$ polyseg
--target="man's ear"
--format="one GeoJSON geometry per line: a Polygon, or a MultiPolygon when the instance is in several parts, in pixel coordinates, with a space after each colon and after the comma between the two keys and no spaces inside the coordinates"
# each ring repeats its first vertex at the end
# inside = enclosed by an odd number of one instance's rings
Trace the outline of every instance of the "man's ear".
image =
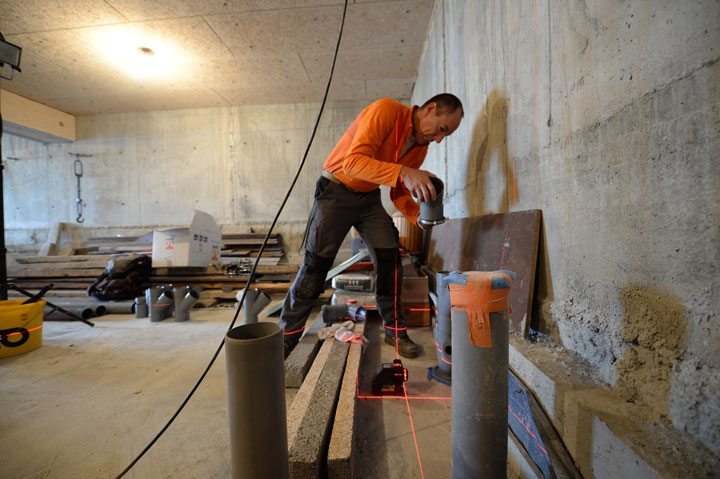
{"type": "Polygon", "coordinates": [[[431,113],[436,112],[437,106],[438,105],[434,102],[432,102],[427,105],[426,110],[428,114],[431,113]]]}

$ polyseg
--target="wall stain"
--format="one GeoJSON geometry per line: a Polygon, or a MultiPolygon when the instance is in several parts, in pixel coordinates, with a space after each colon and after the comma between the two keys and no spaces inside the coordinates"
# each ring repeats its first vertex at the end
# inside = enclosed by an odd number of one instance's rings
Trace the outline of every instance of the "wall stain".
{"type": "Polygon", "coordinates": [[[626,401],[654,408],[656,412],[663,416],[669,416],[668,397],[671,385],[671,378],[675,365],[682,361],[686,342],[686,334],[687,313],[679,298],[656,289],[639,286],[627,286],[621,292],[620,297],[625,315],[625,326],[622,333],[622,339],[625,346],[624,358],[618,360],[616,366],[617,374],[615,388],[626,401]]]}
{"type": "Polygon", "coordinates": [[[507,124],[506,97],[501,90],[496,89],[489,94],[485,105],[477,117],[473,128],[466,175],[467,180],[465,196],[467,204],[467,216],[471,217],[494,213],[506,213],[509,209],[510,200],[509,193],[509,187],[512,183],[512,172],[509,163],[506,140],[507,124]],[[502,184],[502,193],[497,195],[494,189],[485,192],[484,183],[490,172],[491,163],[495,157],[500,163],[501,178],[489,178],[490,182],[502,184]],[[496,196],[489,199],[491,204],[497,205],[497,210],[486,210],[486,196],[491,195],[496,196]]]}

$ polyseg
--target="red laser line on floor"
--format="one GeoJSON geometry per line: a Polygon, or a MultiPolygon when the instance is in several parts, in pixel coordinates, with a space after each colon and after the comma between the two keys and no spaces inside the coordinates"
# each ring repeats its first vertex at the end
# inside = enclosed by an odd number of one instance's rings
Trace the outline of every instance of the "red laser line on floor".
{"type": "Polygon", "coordinates": [[[22,331],[18,331],[4,335],[0,335],[0,337],[5,338],[3,337],[8,337],[19,334],[24,334],[22,333],[26,332],[28,333],[42,328],[43,327],[42,325],[40,326],[30,329],[22,331]]]}
{"type": "MultiPolygon", "coordinates": [[[[359,374],[360,373],[356,372],[356,399],[403,399],[403,396],[383,396],[365,395],[361,395],[359,391],[359,374]]],[[[407,396],[407,400],[451,400],[451,397],[436,397],[414,396],[407,396]]]]}
{"type": "Polygon", "coordinates": [[[532,432],[524,422],[515,414],[510,405],[508,405],[509,410],[510,410],[513,415],[525,428],[528,432],[535,440],[538,446],[541,450],[547,454],[549,453],[543,448],[538,439],[532,432]]]}
{"type": "MultiPolygon", "coordinates": [[[[359,395],[356,399],[404,399],[404,396],[387,396],[359,395]]],[[[410,400],[451,400],[451,397],[435,397],[413,396],[408,396],[407,399],[410,400]]]]}
{"type": "Polygon", "coordinates": [[[421,474],[421,478],[424,479],[424,475],[418,445],[413,421],[406,388],[403,382],[403,388],[404,396],[408,412],[409,419],[411,427],[412,433],[417,455],[419,465],[421,474]]]}

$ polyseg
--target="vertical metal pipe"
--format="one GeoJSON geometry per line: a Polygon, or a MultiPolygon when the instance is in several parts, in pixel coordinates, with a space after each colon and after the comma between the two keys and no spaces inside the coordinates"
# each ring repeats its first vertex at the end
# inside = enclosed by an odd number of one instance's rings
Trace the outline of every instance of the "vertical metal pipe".
{"type": "Polygon", "coordinates": [[[225,338],[230,434],[233,479],[273,478],[284,479],[289,478],[284,372],[283,330],[275,323],[259,322],[235,327],[227,333],[225,338]]]}
{"type": "Polygon", "coordinates": [[[448,271],[441,271],[436,274],[436,287],[438,300],[436,325],[434,331],[434,338],[438,361],[438,370],[442,372],[447,377],[444,379],[450,379],[452,371],[452,355],[451,332],[451,308],[450,293],[447,285],[443,279],[448,276],[448,271]]]}
{"type": "MultiPolygon", "coordinates": [[[[7,266],[6,259],[7,252],[5,239],[4,199],[3,182],[3,175],[4,165],[2,161],[1,147],[0,150],[0,300],[8,300],[7,266]]],[[[3,130],[2,121],[2,117],[0,114],[0,146],[2,143],[3,130]]]]}
{"type": "MultiPolygon", "coordinates": [[[[468,313],[452,308],[452,351],[453,355],[452,402],[452,479],[471,478],[504,479],[507,475],[508,409],[509,325],[505,311],[490,313],[490,326],[492,347],[479,347],[471,344],[468,326],[468,313]]],[[[506,280],[498,281],[494,277],[491,289],[504,289],[510,286],[506,280]]],[[[446,281],[463,284],[463,273],[452,273],[446,281]]]]}

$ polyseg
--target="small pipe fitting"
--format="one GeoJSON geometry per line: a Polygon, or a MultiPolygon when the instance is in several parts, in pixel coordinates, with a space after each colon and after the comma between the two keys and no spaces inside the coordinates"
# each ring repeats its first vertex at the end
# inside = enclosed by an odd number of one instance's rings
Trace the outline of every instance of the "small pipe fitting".
{"type": "MultiPolygon", "coordinates": [[[[151,290],[155,290],[162,291],[160,295],[153,301],[149,305],[150,314],[149,315],[151,322],[158,322],[164,320],[172,314],[174,303],[174,296],[171,290],[168,289],[163,292],[163,288],[151,288],[151,290]]],[[[156,294],[158,291],[153,291],[152,295],[156,294]]]]}
{"type": "Polygon", "coordinates": [[[175,314],[175,321],[177,322],[188,321],[190,318],[189,310],[199,301],[199,294],[197,291],[188,288],[186,293],[182,299],[176,307],[175,314]]]}
{"type": "MultiPolygon", "coordinates": [[[[244,324],[250,324],[259,322],[258,316],[261,311],[270,303],[271,299],[266,293],[260,292],[258,288],[251,288],[247,293],[243,304],[244,320],[244,324]]],[[[236,296],[237,301],[241,301],[244,289],[241,289],[236,296]]]]}

